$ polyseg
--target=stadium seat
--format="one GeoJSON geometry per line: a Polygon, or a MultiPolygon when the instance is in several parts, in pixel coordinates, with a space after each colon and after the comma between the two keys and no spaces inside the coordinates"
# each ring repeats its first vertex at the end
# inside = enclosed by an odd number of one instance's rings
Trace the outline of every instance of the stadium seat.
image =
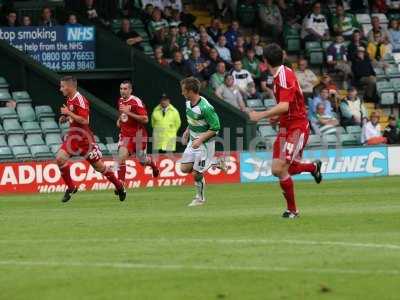
{"type": "Polygon", "coordinates": [[[258,129],[259,132],[262,137],[265,137],[276,136],[277,133],[276,132],[271,126],[260,126],[258,129]]]}
{"type": "Polygon", "coordinates": [[[111,144],[107,144],[106,146],[109,152],[109,153],[114,154],[116,154],[118,151],[118,144],[116,143],[109,143],[111,144]]]}
{"type": "Polygon", "coordinates": [[[100,138],[96,135],[94,135],[94,139],[96,143],[100,143],[101,142],[100,138]]]}
{"type": "Polygon", "coordinates": [[[256,110],[264,110],[265,108],[261,99],[247,99],[246,102],[247,107],[256,110]]]}
{"type": "Polygon", "coordinates": [[[45,139],[46,143],[48,146],[57,145],[61,144],[62,142],[60,135],[57,133],[49,133],[45,135],[45,139]]]}
{"type": "Polygon", "coordinates": [[[300,38],[288,38],[286,41],[286,45],[287,49],[285,49],[289,52],[297,52],[301,50],[301,42],[300,38]]]}
{"type": "Polygon", "coordinates": [[[28,146],[41,145],[45,145],[45,142],[44,142],[41,134],[28,134],[26,138],[26,143],[28,146]]]}
{"type": "Polygon", "coordinates": [[[325,50],[323,51],[327,51],[327,50],[332,43],[333,42],[329,40],[327,41],[323,41],[322,44],[322,48],[325,50]]]}
{"type": "Polygon", "coordinates": [[[9,92],[5,90],[1,90],[0,93],[0,102],[6,102],[12,99],[12,98],[9,92]]]}
{"type": "Polygon", "coordinates": [[[3,122],[4,131],[8,134],[15,133],[24,134],[24,131],[17,119],[5,119],[3,122]]]}
{"type": "Polygon", "coordinates": [[[110,154],[109,150],[106,146],[105,144],[101,143],[97,143],[103,155],[108,155],[110,154]]]}
{"type": "Polygon", "coordinates": [[[7,81],[4,77],[0,77],[0,88],[4,89],[8,89],[9,87],[9,85],[7,81]]]}
{"type": "Polygon", "coordinates": [[[395,104],[395,93],[393,92],[385,92],[380,95],[380,97],[379,104],[383,106],[389,106],[395,104]]]}
{"type": "Polygon", "coordinates": [[[53,120],[45,120],[47,121],[42,121],[41,120],[40,125],[42,129],[42,130],[45,134],[50,133],[59,133],[61,132],[60,128],[59,128],[57,123],[53,120]]]}
{"type": "Polygon", "coordinates": [[[371,16],[368,14],[356,14],[356,18],[359,23],[362,24],[370,24],[371,22],[371,16]]]}
{"type": "Polygon", "coordinates": [[[12,93],[12,98],[18,103],[16,104],[25,103],[30,103],[32,102],[32,98],[31,100],[30,96],[27,91],[16,91],[12,93]]]}
{"type": "Polygon", "coordinates": [[[6,119],[18,119],[18,116],[14,108],[6,107],[0,107],[0,119],[4,121],[6,119]]]}
{"type": "Polygon", "coordinates": [[[54,118],[55,116],[55,115],[51,107],[47,105],[44,105],[40,106],[36,106],[35,109],[36,115],[38,120],[40,120],[45,117],[54,118]]]}
{"type": "Polygon", "coordinates": [[[35,112],[31,105],[29,104],[23,104],[17,106],[17,113],[21,122],[30,122],[35,121],[36,117],[35,112]]]}
{"type": "Polygon", "coordinates": [[[116,33],[121,30],[121,28],[122,20],[120,19],[115,19],[111,21],[111,28],[114,33],[116,33]]]}
{"type": "Polygon", "coordinates": [[[321,137],[318,135],[310,135],[308,140],[307,147],[311,148],[315,148],[320,146],[321,144],[321,137]]]}
{"type": "Polygon", "coordinates": [[[275,99],[264,99],[264,105],[266,108],[270,108],[276,105],[276,103],[275,99]]]}
{"type": "Polygon", "coordinates": [[[343,146],[352,146],[359,145],[359,142],[356,135],[352,134],[343,134],[338,138],[340,138],[340,142],[341,142],[343,146]]]}
{"type": "Polygon", "coordinates": [[[346,132],[352,134],[360,134],[362,130],[360,126],[356,126],[356,125],[354,126],[347,126],[346,128],[346,132]]]}
{"type": "Polygon", "coordinates": [[[8,135],[8,144],[10,147],[19,146],[25,146],[26,144],[24,140],[24,135],[22,134],[12,134],[8,135]]]}
{"type": "Polygon", "coordinates": [[[55,155],[56,155],[60,148],[61,144],[57,144],[49,146],[51,152],[55,155]]]}
{"type": "Polygon", "coordinates": [[[3,127],[0,123],[0,134],[5,134],[5,132],[3,127]]]}
{"type": "Polygon", "coordinates": [[[386,74],[383,68],[377,67],[375,67],[374,70],[376,75],[377,81],[382,81],[380,80],[386,79],[386,74]]]}
{"type": "Polygon", "coordinates": [[[30,150],[32,154],[33,158],[49,158],[54,156],[53,152],[51,152],[51,151],[47,145],[35,145],[30,147],[30,150]]]}
{"type": "Polygon", "coordinates": [[[392,82],[388,81],[379,81],[376,83],[377,91],[378,95],[380,95],[385,92],[394,92],[394,88],[392,84],[392,82]]]}
{"type": "Polygon", "coordinates": [[[257,18],[256,12],[256,8],[252,5],[248,4],[238,1],[239,5],[238,4],[237,10],[238,18],[241,24],[246,27],[249,26],[254,26],[254,24],[257,18]]]}
{"type": "Polygon", "coordinates": [[[397,65],[388,65],[390,66],[386,68],[385,72],[387,77],[392,78],[400,78],[400,73],[399,69],[397,65]]]}
{"type": "Polygon", "coordinates": [[[13,159],[14,157],[14,156],[10,148],[8,147],[0,147],[0,160],[6,160],[13,159]]]}
{"type": "Polygon", "coordinates": [[[0,147],[3,147],[8,146],[7,142],[5,138],[5,135],[0,135],[0,147]]]}
{"type": "Polygon", "coordinates": [[[17,146],[12,148],[12,151],[15,157],[15,158],[20,159],[28,159],[32,157],[31,153],[30,152],[28,147],[26,146],[17,146]]]}
{"type": "Polygon", "coordinates": [[[42,131],[40,127],[38,122],[34,121],[30,122],[24,122],[22,123],[22,127],[27,134],[30,133],[42,133],[42,131]]]}
{"type": "Polygon", "coordinates": [[[323,135],[321,138],[321,144],[326,146],[336,146],[338,143],[337,136],[333,134],[328,134],[330,135],[323,135]]]}

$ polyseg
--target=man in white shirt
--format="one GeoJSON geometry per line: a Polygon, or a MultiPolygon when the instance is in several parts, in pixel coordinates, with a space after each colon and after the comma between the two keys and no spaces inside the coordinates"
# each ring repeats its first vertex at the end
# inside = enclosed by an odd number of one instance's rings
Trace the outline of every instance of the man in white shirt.
{"type": "Polygon", "coordinates": [[[241,60],[237,60],[233,62],[233,69],[231,73],[234,79],[234,83],[239,89],[243,97],[247,97],[247,95],[249,83],[253,83],[254,81],[249,71],[242,69],[242,64],[241,60]]]}
{"type": "Polygon", "coordinates": [[[217,44],[215,45],[215,49],[218,51],[219,55],[225,62],[230,63],[232,62],[231,54],[230,50],[226,47],[226,39],[224,35],[219,35],[217,44]]]}
{"type": "Polygon", "coordinates": [[[318,84],[319,80],[318,78],[312,70],[308,69],[308,63],[306,59],[303,58],[298,61],[298,68],[295,72],[296,75],[304,94],[306,98],[312,97],[313,93],[313,90],[314,86],[318,84]]]}
{"type": "Polygon", "coordinates": [[[303,21],[303,26],[301,36],[305,41],[318,41],[325,40],[329,39],[329,29],[327,19],[321,12],[321,2],[315,2],[313,6],[313,12],[305,17],[303,21]]]}
{"type": "Polygon", "coordinates": [[[375,111],[371,113],[370,120],[363,126],[362,130],[361,143],[367,145],[387,144],[387,139],[382,136],[381,129],[379,122],[379,114],[375,111]]]}

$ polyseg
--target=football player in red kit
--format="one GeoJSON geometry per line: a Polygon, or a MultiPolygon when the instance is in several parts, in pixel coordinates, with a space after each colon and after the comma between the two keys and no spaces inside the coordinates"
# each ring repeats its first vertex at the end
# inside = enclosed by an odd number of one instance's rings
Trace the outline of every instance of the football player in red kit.
{"type": "Polygon", "coordinates": [[[269,68],[274,78],[274,92],[277,105],[269,110],[256,112],[256,111],[249,112],[250,120],[257,121],[264,118],[269,118],[271,122],[275,122],[279,120],[279,132],[273,147],[272,174],[279,178],[282,190],[287,203],[287,210],[283,213],[282,217],[287,218],[295,218],[299,216],[296,206],[294,188],[293,182],[291,176],[305,172],[310,172],[318,184],[322,179],[321,168],[322,162],[318,160],[312,163],[305,163],[301,161],[303,150],[307,142],[309,135],[309,122],[307,118],[303,93],[294,72],[289,68],[283,65],[283,51],[279,45],[275,44],[270,44],[265,49],[264,54],[269,68]]]}
{"type": "Polygon", "coordinates": [[[140,163],[144,166],[150,166],[152,169],[153,177],[158,177],[159,171],[152,159],[147,154],[147,131],[145,127],[149,120],[144,103],[137,97],[131,94],[133,90],[131,81],[123,81],[120,86],[120,94],[121,96],[118,101],[118,108],[120,115],[117,121],[117,125],[120,129],[118,148],[118,176],[121,181],[125,183],[126,166],[125,162],[128,157],[135,154],[140,163]]]}
{"type": "Polygon", "coordinates": [[[63,143],[56,156],[56,160],[67,188],[61,202],[66,202],[71,199],[71,195],[76,193],[78,188],[70,177],[70,167],[68,163],[69,158],[76,155],[83,156],[93,167],[97,171],[103,174],[109,181],[113,183],[115,187],[120,200],[124,201],[126,197],[126,192],[122,182],[116,178],[113,171],[105,165],[102,159],[102,154],[98,146],[94,141],[93,134],[89,126],[89,101],[77,91],[77,80],[71,76],[66,76],[61,79],[60,84],[60,90],[65,97],[67,97],[67,101],[61,109],[60,123],[70,122],[70,126],[63,143]]]}

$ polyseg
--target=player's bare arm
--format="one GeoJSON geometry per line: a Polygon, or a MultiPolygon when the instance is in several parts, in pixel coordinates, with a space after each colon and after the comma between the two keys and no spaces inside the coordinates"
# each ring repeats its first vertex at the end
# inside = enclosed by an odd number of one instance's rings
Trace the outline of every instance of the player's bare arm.
{"type": "Polygon", "coordinates": [[[87,125],[89,124],[89,120],[88,119],[75,114],[69,110],[69,109],[65,104],[61,109],[61,113],[64,115],[71,117],[72,119],[78,123],[85,125],[87,125]]]}
{"type": "Polygon", "coordinates": [[[285,113],[289,110],[289,102],[281,102],[272,108],[268,110],[262,111],[253,111],[249,112],[249,116],[250,120],[254,121],[258,121],[264,118],[269,118],[278,116],[285,113]]]}
{"type": "Polygon", "coordinates": [[[120,110],[121,113],[124,113],[130,117],[134,119],[138,122],[143,124],[147,124],[149,120],[147,115],[139,115],[131,112],[129,106],[121,105],[120,110]]]}
{"type": "Polygon", "coordinates": [[[182,143],[183,145],[187,145],[189,140],[189,128],[187,127],[182,136],[182,143]]]}
{"type": "Polygon", "coordinates": [[[199,148],[204,142],[215,136],[216,136],[217,132],[212,130],[209,130],[199,135],[199,137],[192,142],[192,148],[195,149],[199,148]]]}

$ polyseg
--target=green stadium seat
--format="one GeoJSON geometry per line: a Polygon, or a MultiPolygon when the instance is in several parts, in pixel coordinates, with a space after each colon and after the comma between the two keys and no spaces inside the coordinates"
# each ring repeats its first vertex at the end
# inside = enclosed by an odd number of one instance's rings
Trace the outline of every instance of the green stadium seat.
{"type": "Polygon", "coordinates": [[[5,134],[5,132],[3,127],[0,123],[0,134],[5,134]]]}
{"type": "Polygon", "coordinates": [[[328,51],[327,50],[332,43],[333,42],[329,40],[327,41],[323,41],[322,43],[322,47],[324,51],[328,51]]]}
{"type": "Polygon", "coordinates": [[[51,152],[55,155],[56,155],[60,148],[61,144],[57,144],[53,145],[50,145],[49,147],[51,152]]]}
{"type": "Polygon", "coordinates": [[[17,113],[21,122],[30,122],[35,121],[36,117],[35,112],[31,105],[29,104],[22,104],[17,106],[17,113]]]}
{"type": "Polygon", "coordinates": [[[46,117],[50,118],[54,118],[55,116],[55,115],[51,107],[47,105],[43,105],[39,106],[36,106],[35,109],[36,115],[38,120],[42,120],[41,119],[46,117]]]}
{"type": "Polygon", "coordinates": [[[147,55],[149,55],[149,56],[154,54],[154,51],[151,45],[147,42],[143,42],[142,44],[141,42],[141,45],[143,48],[144,53],[147,55]]]}
{"type": "Polygon", "coordinates": [[[10,147],[19,146],[25,146],[26,144],[24,139],[24,135],[22,134],[12,134],[8,135],[8,144],[10,147]]]}
{"type": "Polygon", "coordinates": [[[111,144],[107,144],[106,146],[108,150],[108,152],[112,154],[116,154],[118,151],[118,144],[116,143],[109,143],[111,144]]]}
{"type": "Polygon", "coordinates": [[[400,78],[400,74],[399,67],[396,65],[388,65],[390,66],[386,68],[385,72],[387,77],[392,78],[400,78]]]}
{"type": "Polygon", "coordinates": [[[252,5],[250,4],[240,3],[237,8],[237,12],[238,18],[241,24],[246,27],[253,26],[255,22],[257,17],[256,12],[257,14],[256,8],[252,5]]]}
{"type": "Polygon", "coordinates": [[[40,128],[39,123],[35,121],[30,121],[32,122],[24,122],[22,123],[22,127],[27,134],[30,133],[37,133],[41,134],[42,133],[42,129],[40,128]]]}
{"type": "Polygon", "coordinates": [[[277,136],[275,135],[277,134],[276,131],[270,126],[260,126],[258,129],[258,130],[260,134],[260,136],[265,137],[277,136]]]}
{"type": "Polygon", "coordinates": [[[115,19],[111,21],[111,28],[114,33],[117,33],[119,30],[120,32],[122,20],[120,19],[115,19]]]}
{"type": "Polygon", "coordinates": [[[24,131],[17,119],[5,119],[3,122],[4,131],[8,134],[9,134],[13,133],[24,134],[24,131]]]}
{"type": "Polygon", "coordinates": [[[14,156],[10,148],[8,147],[0,147],[0,160],[9,160],[14,158],[14,156]]]}
{"type": "Polygon", "coordinates": [[[264,105],[266,108],[270,108],[276,105],[276,100],[274,99],[264,99],[263,101],[264,105]]]}
{"type": "Polygon", "coordinates": [[[380,105],[384,106],[388,106],[396,104],[395,103],[395,93],[393,92],[385,92],[380,95],[380,99],[379,101],[380,105]]]}
{"type": "Polygon", "coordinates": [[[265,108],[261,99],[247,99],[246,102],[247,107],[256,110],[264,110],[265,108]]]}
{"type": "Polygon", "coordinates": [[[400,78],[393,78],[391,79],[390,80],[390,81],[392,85],[395,92],[400,92],[400,78]]]}
{"type": "Polygon", "coordinates": [[[305,50],[309,53],[315,51],[322,51],[323,49],[320,42],[319,42],[309,41],[311,42],[306,42],[305,45],[305,50]]]}
{"type": "Polygon", "coordinates": [[[96,135],[94,135],[94,139],[96,143],[100,143],[101,142],[100,138],[96,135]]]}
{"type": "Polygon", "coordinates": [[[141,19],[137,18],[131,18],[130,20],[130,24],[133,30],[137,31],[137,29],[143,28],[144,30],[144,25],[141,19]]]}
{"type": "Polygon", "coordinates": [[[110,154],[109,150],[106,146],[105,144],[101,143],[97,143],[103,155],[108,155],[110,154]]]}
{"type": "Polygon", "coordinates": [[[45,143],[43,139],[41,134],[28,134],[26,138],[26,143],[28,146],[41,145],[45,145],[45,143]]]}
{"type": "Polygon", "coordinates": [[[355,16],[357,20],[360,24],[370,24],[371,22],[371,16],[369,14],[361,13],[363,14],[359,13],[361,14],[356,14],[355,16]]]}
{"type": "Polygon", "coordinates": [[[18,119],[18,116],[14,108],[6,107],[0,107],[0,119],[4,121],[6,119],[18,119]]]}
{"type": "Polygon", "coordinates": [[[12,98],[18,103],[16,104],[25,103],[31,103],[32,101],[31,97],[30,96],[27,91],[16,91],[12,93],[12,98]]]}
{"type": "Polygon", "coordinates": [[[324,55],[322,51],[314,51],[310,53],[309,57],[309,61],[311,65],[322,65],[324,62],[324,55]]]}
{"type": "Polygon", "coordinates": [[[5,90],[1,90],[0,93],[0,101],[2,102],[6,102],[10,100],[12,100],[12,98],[9,92],[5,90]]]}
{"type": "Polygon", "coordinates": [[[4,77],[0,77],[0,88],[4,89],[8,89],[9,87],[9,85],[7,81],[4,77]]]}
{"type": "Polygon", "coordinates": [[[362,130],[360,126],[347,126],[346,128],[346,132],[352,134],[360,134],[362,130]]]}
{"type": "Polygon", "coordinates": [[[57,123],[53,120],[47,120],[45,121],[41,121],[40,124],[41,127],[43,132],[47,134],[48,133],[59,133],[61,132],[60,128],[59,128],[57,123]]]}
{"type": "Polygon", "coordinates": [[[340,135],[340,142],[341,142],[343,146],[353,146],[358,145],[360,144],[358,138],[357,140],[357,136],[353,134],[344,134],[340,135]]]}
{"type": "Polygon", "coordinates": [[[333,134],[328,134],[330,135],[323,135],[321,138],[321,144],[327,146],[325,145],[332,146],[336,146],[338,143],[337,136],[333,134]]]}
{"type": "Polygon", "coordinates": [[[31,146],[30,149],[33,158],[47,158],[54,157],[54,155],[51,151],[47,145],[33,145],[35,146],[31,146]]]}
{"type": "Polygon", "coordinates": [[[60,135],[61,134],[55,133],[49,133],[45,135],[45,139],[46,143],[48,146],[57,145],[61,144],[62,142],[60,135]]]}
{"type": "Polygon", "coordinates": [[[296,37],[290,37],[286,38],[286,50],[289,52],[297,52],[301,50],[301,42],[300,38],[296,37]]]}
{"type": "Polygon", "coordinates": [[[377,93],[380,95],[385,92],[394,92],[394,88],[392,82],[388,81],[378,81],[376,84],[377,89],[377,93]]]}
{"type": "Polygon", "coordinates": [[[5,135],[0,135],[0,147],[4,147],[8,146],[6,139],[5,140],[5,135]]]}
{"type": "Polygon", "coordinates": [[[377,81],[379,81],[385,79],[386,79],[386,74],[384,69],[379,67],[375,67],[374,70],[376,75],[377,81]]]}
{"type": "Polygon", "coordinates": [[[32,156],[30,152],[28,147],[26,146],[17,146],[12,148],[12,153],[14,154],[15,158],[20,159],[28,159],[32,158],[32,156]]]}
{"type": "Polygon", "coordinates": [[[321,137],[318,135],[310,135],[307,143],[307,147],[311,148],[315,148],[321,146],[321,137]]]}

